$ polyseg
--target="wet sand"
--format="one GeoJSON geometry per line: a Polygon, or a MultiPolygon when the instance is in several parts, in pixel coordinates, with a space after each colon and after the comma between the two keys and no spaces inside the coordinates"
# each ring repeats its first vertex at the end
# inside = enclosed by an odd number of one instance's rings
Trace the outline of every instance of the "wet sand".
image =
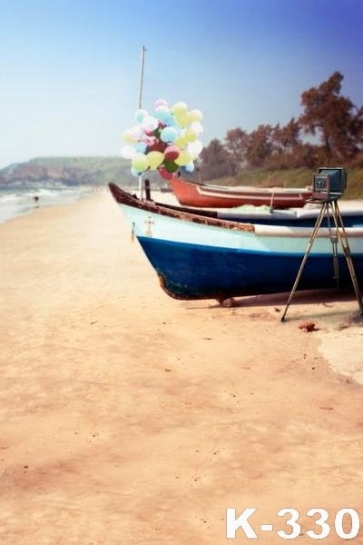
{"type": "MultiPolygon", "coordinates": [[[[323,507],[330,515],[331,533],[323,543],[343,543],[334,530],[334,515],[343,508],[353,508],[363,518],[363,388],[362,323],[355,295],[317,294],[296,294],[284,324],[279,320],[286,303],[286,295],[243,298],[232,308],[223,308],[214,301],[175,301],[163,293],[156,277],[107,190],[103,190],[71,205],[37,210],[34,214],[13,220],[0,227],[0,307],[2,322],[0,330],[1,397],[0,456],[0,542],[9,545],[170,545],[217,545],[226,543],[226,508],[235,508],[239,515],[246,507],[258,509],[249,521],[264,544],[282,543],[276,529],[292,530],[276,512],[287,507],[299,511],[300,535],[296,541],[302,545],[312,542],[306,530],[321,531],[306,511],[323,507]],[[305,321],[313,321],[317,330],[309,333],[300,328],[305,321]],[[261,531],[261,523],[273,523],[273,531],[261,531]]],[[[235,543],[249,542],[241,530],[237,531],[235,543]]],[[[353,542],[363,544],[361,533],[353,542]]],[[[345,527],[349,532],[349,518],[345,517],[345,527]]]]}

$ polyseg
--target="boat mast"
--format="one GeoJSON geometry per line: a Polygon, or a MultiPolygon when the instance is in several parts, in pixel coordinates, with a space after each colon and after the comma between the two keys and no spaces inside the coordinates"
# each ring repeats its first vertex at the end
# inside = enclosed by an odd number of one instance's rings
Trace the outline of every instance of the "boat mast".
{"type": "Polygon", "coordinates": [[[141,110],[142,106],[142,96],[143,88],[144,70],[144,66],[146,47],[144,46],[142,47],[141,64],[140,84],[139,91],[139,102],[138,106],[141,110]]]}
{"type": "MultiPolygon", "coordinates": [[[[139,97],[139,102],[138,106],[140,110],[142,107],[142,99],[143,87],[144,71],[144,67],[145,57],[146,47],[142,45],[141,60],[141,71],[140,76],[139,97]]],[[[142,200],[144,196],[144,187],[143,178],[141,174],[139,177],[139,191],[140,199],[142,200]]]]}

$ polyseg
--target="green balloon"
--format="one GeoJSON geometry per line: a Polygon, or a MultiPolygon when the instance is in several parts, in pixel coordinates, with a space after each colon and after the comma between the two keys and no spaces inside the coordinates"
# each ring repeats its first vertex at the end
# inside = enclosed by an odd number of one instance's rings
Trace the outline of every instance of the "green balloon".
{"type": "Polygon", "coordinates": [[[165,169],[166,170],[170,173],[173,173],[177,171],[179,167],[174,161],[165,161],[164,165],[165,169]]]}

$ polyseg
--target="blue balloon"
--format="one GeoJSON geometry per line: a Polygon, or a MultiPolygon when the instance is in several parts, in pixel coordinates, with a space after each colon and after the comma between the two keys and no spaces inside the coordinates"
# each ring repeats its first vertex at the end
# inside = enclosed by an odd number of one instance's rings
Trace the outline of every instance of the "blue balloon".
{"type": "Polygon", "coordinates": [[[147,110],[143,109],[138,109],[135,113],[135,118],[137,122],[141,123],[142,121],[148,114],[147,110]]]}
{"type": "Polygon", "coordinates": [[[155,117],[160,120],[163,124],[168,125],[173,122],[173,116],[170,111],[167,107],[166,107],[161,106],[154,110],[154,117],[155,117]]]}
{"type": "Polygon", "coordinates": [[[142,142],[139,142],[135,144],[135,148],[138,153],[146,153],[148,147],[146,143],[142,142]]]}
{"type": "Polygon", "coordinates": [[[175,127],[166,127],[164,128],[163,128],[160,134],[160,138],[163,142],[167,143],[171,143],[175,141],[178,137],[179,136],[179,132],[177,128],[175,127]]]}

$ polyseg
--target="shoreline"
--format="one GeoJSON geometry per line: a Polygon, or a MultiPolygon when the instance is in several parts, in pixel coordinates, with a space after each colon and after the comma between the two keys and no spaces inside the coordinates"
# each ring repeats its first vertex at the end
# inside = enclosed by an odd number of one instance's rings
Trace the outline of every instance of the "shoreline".
{"type": "Polygon", "coordinates": [[[19,187],[3,190],[0,187],[0,226],[10,220],[33,213],[40,208],[69,204],[85,197],[99,188],[91,186],[63,187],[49,187],[45,186],[32,188],[27,186],[20,188],[19,187]]]}
{"type": "MultiPolygon", "coordinates": [[[[354,295],[296,294],[284,324],[278,320],[286,303],[284,295],[242,298],[237,307],[223,308],[214,301],[177,301],[164,294],[152,269],[106,188],[68,205],[46,207],[3,224],[0,229],[1,280],[0,299],[1,420],[0,457],[1,478],[0,540],[8,545],[103,543],[135,545],[185,544],[212,545],[226,543],[226,509],[256,507],[253,526],[272,521],[276,527],[290,531],[283,520],[275,520],[278,509],[293,507],[301,513],[301,545],[310,543],[311,518],[303,514],[313,507],[325,508],[334,518],[336,511],[348,506],[363,513],[361,460],[363,448],[361,409],[363,393],[357,368],[363,330],[354,295]],[[306,320],[314,321],[319,330],[306,334],[299,326],[306,320]],[[344,368],[338,374],[334,368],[336,358],[344,368]]],[[[270,532],[268,543],[277,545],[282,539],[270,532]]]]}

